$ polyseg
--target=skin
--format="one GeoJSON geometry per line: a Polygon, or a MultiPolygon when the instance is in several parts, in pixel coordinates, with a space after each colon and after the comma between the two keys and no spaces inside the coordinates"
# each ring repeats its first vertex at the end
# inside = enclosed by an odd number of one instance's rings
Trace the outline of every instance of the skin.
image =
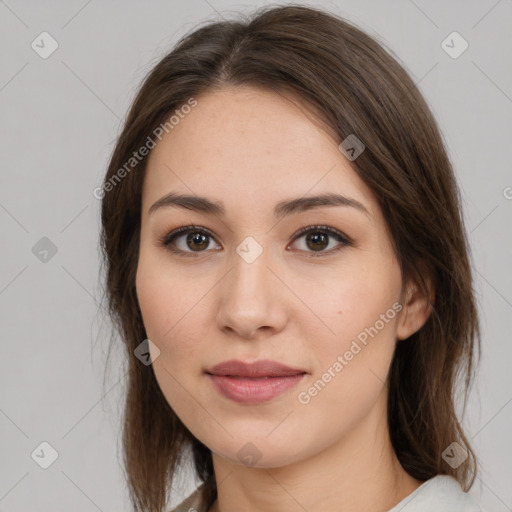
{"type": "Polygon", "coordinates": [[[404,284],[383,217],[375,197],[338,148],[338,143],[301,104],[274,92],[245,86],[212,92],[197,97],[198,104],[161,140],[149,155],[143,191],[140,250],[136,281],[137,293],[147,335],[161,352],[153,361],[154,374],[168,402],[193,435],[212,450],[219,497],[209,512],[335,510],[342,512],[386,511],[395,505],[423,483],[409,476],[400,465],[391,446],[387,424],[387,377],[397,339],[405,339],[422,327],[431,311],[414,282],[404,284]],[[251,361],[268,358],[309,372],[298,386],[263,404],[239,404],[224,397],[214,387],[204,370],[231,358],[251,361]],[[297,396],[317,382],[364,329],[374,325],[397,301],[403,307],[307,405],[299,402],[297,396]],[[363,203],[370,215],[347,206],[323,207],[291,215],[277,222],[273,216],[274,205],[281,200],[334,191],[363,203]],[[176,207],[165,207],[148,214],[151,205],[170,191],[208,197],[225,204],[225,218],[176,207]],[[186,244],[186,234],[175,240],[175,246],[193,256],[177,256],[157,243],[159,238],[189,223],[213,232],[208,245],[186,244]],[[302,226],[328,225],[354,241],[333,252],[341,244],[330,235],[320,257],[305,235],[295,236],[302,226]],[[264,251],[253,263],[247,263],[235,250],[248,235],[254,238],[264,251]],[[254,465],[246,464],[236,455],[248,442],[254,444],[262,456],[254,465]]]}

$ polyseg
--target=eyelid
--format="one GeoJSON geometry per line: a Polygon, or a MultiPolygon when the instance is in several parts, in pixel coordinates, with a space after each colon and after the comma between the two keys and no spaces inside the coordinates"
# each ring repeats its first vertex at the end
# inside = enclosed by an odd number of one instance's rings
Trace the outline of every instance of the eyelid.
{"type": "MultiPolygon", "coordinates": [[[[177,249],[175,250],[170,248],[172,242],[177,238],[190,232],[198,232],[206,235],[210,237],[216,241],[216,238],[210,230],[201,226],[186,224],[187,225],[180,226],[170,232],[166,232],[163,236],[158,237],[157,242],[159,246],[162,246],[171,252],[177,253],[178,254],[191,255],[195,254],[192,252],[185,252],[177,249]]],[[[201,253],[195,253],[199,255],[201,253]]]]}
{"type": "MultiPolygon", "coordinates": [[[[339,230],[328,225],[310,224],[305,224],[298,229],[292,237],[292,243],[297,239],[311,232],[325,232],[331,237],[336,237],[340,245],[328,251],[298,251],[305,252],[308,256],[319,257],[325,257],[331,255],[346,246],[353,245],[353,240],[349,237],[339,230]]],[[[180,226],[170,232],[165,233],[163,236],[158,237],[158,245],[163,247],[173,253],[179,255],[197,257],[210,251],[183,251],[172,247],[172,242],[178,238],[191,232],[196,233],[201,233],[213,239],[218,244],[215,235],[208,229],[201,226],[187,224],[187,225],[180,226]]]]}
{"type": "Polygon", "coordinates": [[[333,236],[337,236],[342,239],[345,243],[349,244],[353,243],[352,239],[346,235],[341,231],[333,227],[327,225],[315,224],[305,224],[298,229],[293,236],[294,241],[297,237],[312,231],[324,231],[333,236]]]}
{"type": "Polygon", "coordinates": [[[293,236],[292,243],[299,238],[310,232],[315,232],[315,231],[327,233],[331,238],[335,237],[340,244],[334,248],[327,251],[299,251],[300,253],[304,252],[307,257],[328,257],[333,255],[345,247],[354,245],[352,239],[336,228],[327,225],[311,224],[306,224],[300,228],[293,236]]]}

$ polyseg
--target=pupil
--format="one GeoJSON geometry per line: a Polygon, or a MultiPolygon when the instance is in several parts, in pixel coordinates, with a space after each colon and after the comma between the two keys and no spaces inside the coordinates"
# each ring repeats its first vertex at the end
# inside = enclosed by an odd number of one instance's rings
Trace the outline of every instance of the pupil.
{"type": "MultiPolygon", "coordinates": [[[[207,248],[208,245],[207,236],[201,233],[190,233],[187,237],[187,243],[192,241],[194,244],[199,243],[196,246],[199,250],[207,248]]],[[[193,246],[188,246],[193,249],[193,246]]]]}
{"type": "Polygon", "coordinates": [[[309,247],[315,250],[320,249],[322,249],[328,246],[327,239],[328,237],[324,234],[323,233],[319,235],[317,234],[311,234],[307,235],[306,239],[309,247]],[[311,247],[309,246],[309,242],[310,242],[313,241],[313,246],[311,247]],[[320,240],[320,245],[316,242],[319,242],[320,240]]]}

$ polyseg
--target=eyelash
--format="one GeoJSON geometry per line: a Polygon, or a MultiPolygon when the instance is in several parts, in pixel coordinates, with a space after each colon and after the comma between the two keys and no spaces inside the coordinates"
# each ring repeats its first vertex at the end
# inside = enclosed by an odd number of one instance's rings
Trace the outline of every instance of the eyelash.
{"type": "MultiPolygon", "coordinates": [[[[189,225],[180,227],[158,239],[158,244],[172,253],[182,256],[189,257],[198,257],[204,251],[200,251],[196,253],[192,252],[184,251],[177,249],[172,246],[172,242],[180,236],[185,234],[194,233],[199,233],[215,239],[215,237],[207,230],[201,227],[192,225],[189,225]]],[[[346,246],[352,245],[352,241],[347,237],[337,230],[328,226],[322,225],[317,225],[313,226],[305,226],[299,229],[294,238],[293,241],[311,232],[321,232],[329,235],[336,239],[341,244],[335,248],[328,251],[323,251],[316,253],[313,251],[306,251],[312,257],[324,257],[337,252],[346,246]]]]}

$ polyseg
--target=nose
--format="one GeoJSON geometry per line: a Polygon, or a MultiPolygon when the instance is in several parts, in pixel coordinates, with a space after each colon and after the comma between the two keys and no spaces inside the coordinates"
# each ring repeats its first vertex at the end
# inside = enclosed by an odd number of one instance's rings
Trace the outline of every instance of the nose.
{"type": "Polygon", "coordinates": [[[233,266],[223,280],[217,291],[218,295],[217,320],[219,329],[234,337],[249,340],[266,336],[271,336],[283,329],[288,317],[288,306],[291,293],[281,281],[286,281],[283,276],[277,277],[280,273],[278,265],[272,262],[269,252],[263,251],[255,260],[245,259],[236,252],[232,258],[233,266]]]}

